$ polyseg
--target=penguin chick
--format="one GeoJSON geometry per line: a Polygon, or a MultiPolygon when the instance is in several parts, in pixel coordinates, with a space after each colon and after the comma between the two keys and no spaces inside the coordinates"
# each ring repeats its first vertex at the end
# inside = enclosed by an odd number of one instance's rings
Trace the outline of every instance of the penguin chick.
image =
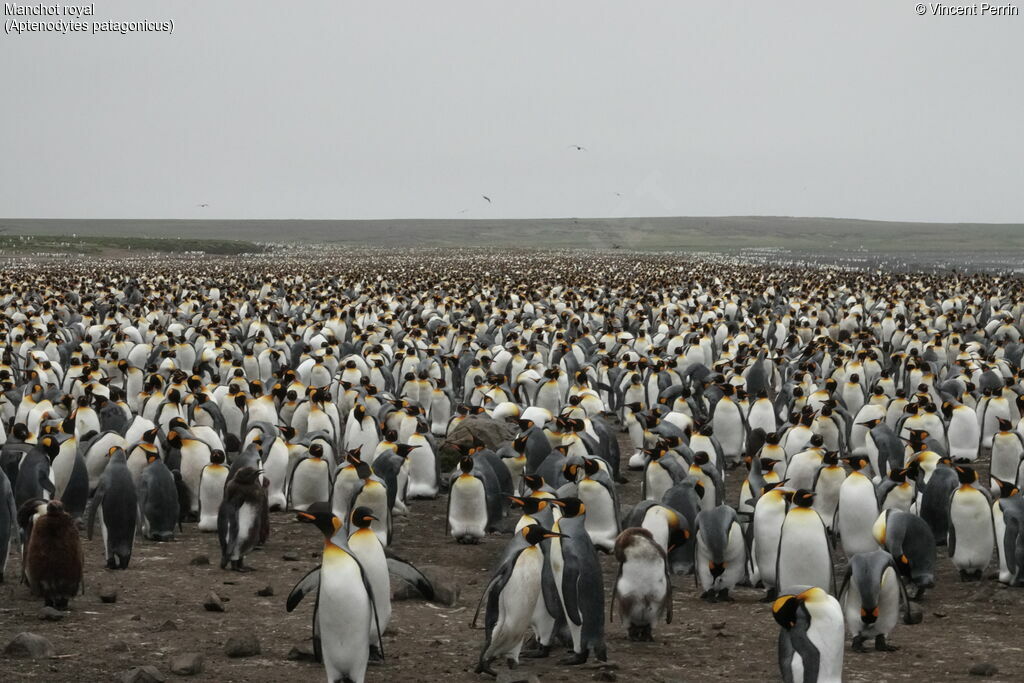
{"type": "Polygon", "coordinates": [[[628,634],[630,641],[653,642],[652,624],[663,616],[667,624],[672,622],[672,590],[669,578],[666,553],[646,528],[627,528],[617,537],[614,548],[614,555],[620,564],[619,573],[613,589],[612,611],[617,601],[621,613],[628,624],[628,634]]]}
{"type": "Polygon", "coordinates": [[[47,503],[45,514],[39,515],[33,523],[25,559],[25,570],[31,591],[35,594],[44,598],[46,606],[66,610],[70,598],[76,594],[83,585],[83,555],[78,531],[71,517],[65,512],[62,502],[54,500],[47,503]]]}

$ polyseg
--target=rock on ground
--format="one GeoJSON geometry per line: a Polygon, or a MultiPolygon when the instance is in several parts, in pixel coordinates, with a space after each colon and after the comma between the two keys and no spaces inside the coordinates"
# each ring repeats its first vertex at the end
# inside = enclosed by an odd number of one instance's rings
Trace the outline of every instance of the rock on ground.
{"type": "Polygon", "coordinates": [[[48,657],[53,654],[53,647],[51,642],[47,639],[39,635],[28,632],[23,632],[16,635],[4,648],[4,653],[10,657],[29,658],[48,657]]]}

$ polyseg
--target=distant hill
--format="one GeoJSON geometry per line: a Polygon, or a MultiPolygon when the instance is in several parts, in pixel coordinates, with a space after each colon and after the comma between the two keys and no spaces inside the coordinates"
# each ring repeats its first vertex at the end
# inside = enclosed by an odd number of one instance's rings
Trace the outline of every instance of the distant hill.
{"type": "Polygon", "coordinates": [[[390,247],[407,246],[487,246],[506,247],[724,251],[755,248],[780,248],[797,252],[831,252],[837,250],[864,250],[875,253],[904,254],[922,252],[943,253],[1024,251],[1024,224],[959,224],[892,222],[828,218],[771,217],[684,217],[664,218],[485,220],[100,220],[0,219],[0,237],[19,235],[173,239],[190,240],[231,240],[251,242],[307,242],[390,247]]]}

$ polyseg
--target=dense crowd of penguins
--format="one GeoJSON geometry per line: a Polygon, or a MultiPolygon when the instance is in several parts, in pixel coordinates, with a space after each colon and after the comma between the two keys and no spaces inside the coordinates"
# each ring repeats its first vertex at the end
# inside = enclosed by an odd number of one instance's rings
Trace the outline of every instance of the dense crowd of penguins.
{"type": "Polygon", "coordinates": [[[760,266],[662,255],[454,251],[368,253],[265,260],[35,264],[6,269],[0,294],[0,571],[16,538],[22,547],[21,579],[48,604],[64,610],[83,584],[81,535],[100,527],[108,569],[127,569],[137,535],[158,542],[197,530],[217,533],[223,569],[246,571],[246,554],[269,539],[269,514],[295,514],[319,528],[325,539],[321,565],[295,585],[285,607],[315,594],[314,640],[329,681],[362,681],[391,617],[389,573],[431,590],[428,580],[391,552],[394,515],[407,515],[416,529],[415,499],[446,495],[451,554],[502,529],[515,530],[480,600],[485,636],[476,671],[495,675],[495,662],[547,656],[564,643],[567,666],[605,657],[605,587],[598,553],[613,553],[620,567],[609,606],[634,640],[650,640],[655,622],[672,619],[672,577],[693,573],[703,599],[728,602],[736,585],[763,587],[780,630],[779,663],[785,681],[839,681],[847,631],[855,650],[891,648],[887,636],[935,583],[938,545],[964,580],[984,580],[994,553],[1000,582],[1021,586],[1024,563],[1022,298],[1020,280],[996,275],[910,274],[760,266]],[[642,475],[641,500],[618,500],[627,469],[642,475]],[[981,482],[972,463],[987,458],[991,475],[981,482]],[[847,558],[845,577],[834,576],[838,551],[847,558]]]}

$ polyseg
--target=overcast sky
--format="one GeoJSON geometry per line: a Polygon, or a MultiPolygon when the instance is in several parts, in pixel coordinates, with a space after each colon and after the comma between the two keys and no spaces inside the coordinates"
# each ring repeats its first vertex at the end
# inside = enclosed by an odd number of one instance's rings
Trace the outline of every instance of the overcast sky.
{"type": "Polygon", "coordinates": [[[293,2],[97,0],[95,20],[174,19],[174,35],[2,35],[0,216],[82,218],[480,218],[635,216],[792,215],[940,221],[1024,222],[1024,17],[920,17],[909,0],[830,2],[519,0],[301,1],[293,2]]]}

